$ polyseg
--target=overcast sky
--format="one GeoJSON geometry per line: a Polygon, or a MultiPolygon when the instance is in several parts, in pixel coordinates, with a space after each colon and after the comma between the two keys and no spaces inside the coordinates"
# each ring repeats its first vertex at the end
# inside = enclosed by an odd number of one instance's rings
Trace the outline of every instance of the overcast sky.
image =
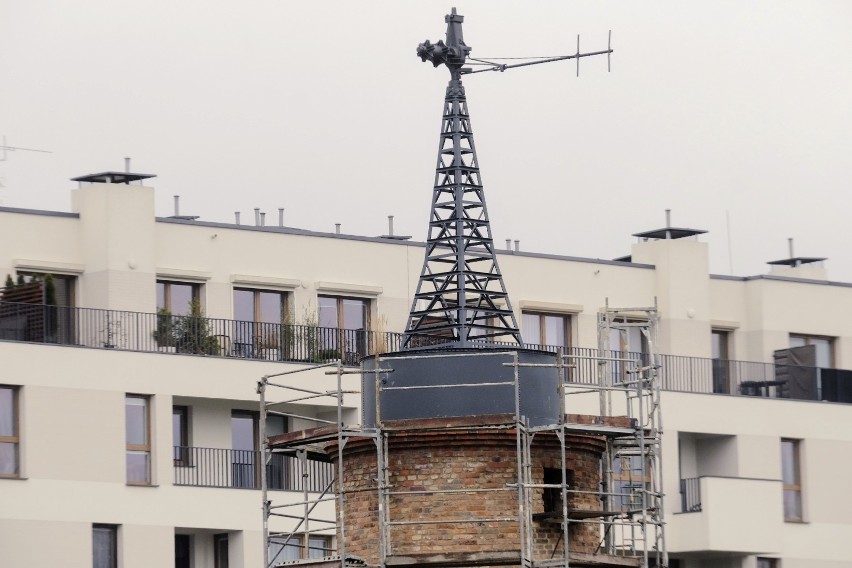
{"type": "MultiPolygon", "coordinates": [[[[852,3],[844,1],[582,2],[456,1],[474,58],[573,54],[580,33],[582,51],[604,49],[611,28],[614,52],[610,74],[604,57],[583,59],[578,80],[573,61],[471,76],[464,80],[495,240],[519,239],[523,250],[608,259],[628,253],[633,233],[664,226],[664,208],[672,209],[673,226],[707,229],[712,273],[748,275],[766,272],[766,261],[787,257],[787,237],[795,237],[797,256],[826,256],[830,279],[852,281],[852,32],[852,3]]],[[[9,151],[0,165],[0,205],[68,211],[72,176],[123,168],[123,157],[131,155],[133,171],[156,174],[157,214],[172,214],[172,195],[181,194],[182,214],[200,215],[203,220],[231,222],[238,209],[249,222],[256,206],[268,212],[268,222],[277,222],[277,207],[284,207],[286,225],[329,232],[342,222],[342,232],[373,236],[386,233],[387,215],[396,215],[396,232],[425,238],[447,70],[422,63],[414,54],[418,42],[443,39],[451,1],[390,2],[102,0],[0,0],[0,133],[7,145],[48,150],[53,153],[9,151]]]]}

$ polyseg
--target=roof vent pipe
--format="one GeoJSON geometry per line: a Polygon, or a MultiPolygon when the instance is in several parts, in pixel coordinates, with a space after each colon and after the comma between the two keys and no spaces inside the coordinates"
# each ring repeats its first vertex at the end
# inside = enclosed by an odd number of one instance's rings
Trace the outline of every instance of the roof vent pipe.
{"type": "Polygon", "coordinates": [[[284,208],[278,208],[279,217],[278,224],[279,228],[284,226],[284,208]]]}
{"type": "Polygon", "coordinates": [[[265,226],[265,217],[266,213],[265,212],[261,212],[260,215],[260,225],[261,227],[265,226]]]}
{"type": "Polygon", "coordinates": [[[236,225],[240,225],[240,214],[239,210],[234,212],[235,216],[235,223],[236,225]]]}
{"type": "Polygon", "coordinates": [[[335,234],[337,234],[339,235],[341,231],[341,223],[335,223],[335,234]]]}
{"type": "Polygon", "coordinates": [[[515,252],[519,252],[519,240],[514,240],[514,250],[515,252]]]}
{"type": "Polygon", "coordinates": [[[130,173],[130,163],[131,159],[130,157],[126,157],[124,158],[125,166],[125,173],[130,173]]]}
{"type": "Polygon", "coordinates": [[[388,215],[388,223],[389,231],[388,235],[392,237],[393,237],[394,234],[393,229],[393,224],[394,216],[392,215],[388,215]]]}
{"type": "Polygon", "coordinates": [[[255,218],[255,226],[259,226],[260,222],[260,209],[258,208],[254,208],[255,218]]]}
{"type": "Polygon", "coordinates": [[[179,195],[175,195],[173,196],[174,200],[174,216],[177,217],[180,215],[179,210],[179,201],[180,197],[179,195]]]}
{"type": "Polygon", "coordinates": [[[512,249],[511,239],[507,238],[506,241],[506,249],[507,251],[511,251],[512,249]]]}
{"type": "Polygon", "coordinates": [[[665,209],[666,228],[672,227],[671,226],[671,209],[665,209]]]}
{"type": "Polygon", "coordinates": [[[790,259],[796,258],[795,257],[794,252],[793,239],[794,238],[788,238],[788,243],[789,255],[790,259]]]}

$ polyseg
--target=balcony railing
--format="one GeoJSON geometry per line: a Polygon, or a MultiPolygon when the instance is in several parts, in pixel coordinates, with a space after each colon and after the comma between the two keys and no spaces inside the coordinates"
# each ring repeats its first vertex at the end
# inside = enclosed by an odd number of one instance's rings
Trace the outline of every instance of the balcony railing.
{"type": "Polygon", "coordinates": [[[694,512],[700,512],[702,509],[700,486],[700,478],[686,478],[680,480],[681,508],[681,512],[685,513],[694,512]]]}
{"type": "Polygon", "coordinates": [[[0,302],[0,340],[9,340],[147,352],[161,352],[218,356],[274,361],[319,362],[340,359],[347,365],[356,365],[360,358],[369,354],[399,350],[401,334],[360,330],[246,321],[201,317],[21,303],[0,302]]]}
{"type": "MultiPolygon", "coordinates": [[[[175,446],[173,450],[174,468],[174,484],[185,486],[260,489],[261,485],[260,474],[261,452],[257,451],[175,446]]],[[[306,459],[304,470],[299,458],[272,453],[270,460],[265,466],[269,490],[298,491],[323,492],[333,479],[334,471],[331,463],[310,459],[306,459]]]]}
{"type": "MultiPolygon", "coordinates": [[[[402,344],[402,334],[395,333],[200,317],[20,303],[0,302],[0,340],[7,340],[135,351],[203,355],[273,361],[316,363],[339,359],[346,365],[356,365],[366,355],[398,351],[402,344]]],[[[661,388],[671,391],[724,394],[852,403],[852,371],[784,364],[715,359],[662,354],[657,359],[661,388]]],[[[636,352],[600,351],[596,349],[572,347],[563,351],[574,357],[566,371],[567,381],[595,385],[602,379],[608,384],[630,381],[632,368],[650,365],[648,355],[636,352]]],[[[556,351],[556,346],[527,344],[526,348],[556,351]]]]}

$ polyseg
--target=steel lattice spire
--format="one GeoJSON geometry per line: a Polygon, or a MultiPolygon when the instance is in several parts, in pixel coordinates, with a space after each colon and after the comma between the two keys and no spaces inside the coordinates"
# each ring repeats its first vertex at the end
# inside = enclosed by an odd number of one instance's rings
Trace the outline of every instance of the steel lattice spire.
{"type": "Polygon", "coordinates": [[[448,347],[480,347],[495,339],[523,343],[496,258],[464,88],[461,81],[462,67],[470,50],[463,41],[462,28],[463,17],[454,9],[444,18],[447,23],[446,45],[442,40],[432,45],[428,40],[418,47],[417,53],[423,61],[431,61],[436,67],[443,64],[450,70],[451,76],[446,92],[425,259],[406,328],[403,349],[439,344],[448,347]]]}

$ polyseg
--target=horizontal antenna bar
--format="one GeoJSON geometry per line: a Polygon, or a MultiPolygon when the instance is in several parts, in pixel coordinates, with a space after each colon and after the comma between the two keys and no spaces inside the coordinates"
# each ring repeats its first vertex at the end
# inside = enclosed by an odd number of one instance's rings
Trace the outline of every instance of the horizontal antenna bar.
{"type": "Polygon", "coordinates": [[[489,68],[473,70],[467,69],[462,69],[461,74],[471,74],[489,71],[504,71],[508,69],[528,66],[551,62],[573,59],[580,59],[578,58],[614,53],[612,49],[598,51],[585,53],[577,53],[570,55],[556,57],[529,62],[507,65],[495,65],[489,68]]]}

